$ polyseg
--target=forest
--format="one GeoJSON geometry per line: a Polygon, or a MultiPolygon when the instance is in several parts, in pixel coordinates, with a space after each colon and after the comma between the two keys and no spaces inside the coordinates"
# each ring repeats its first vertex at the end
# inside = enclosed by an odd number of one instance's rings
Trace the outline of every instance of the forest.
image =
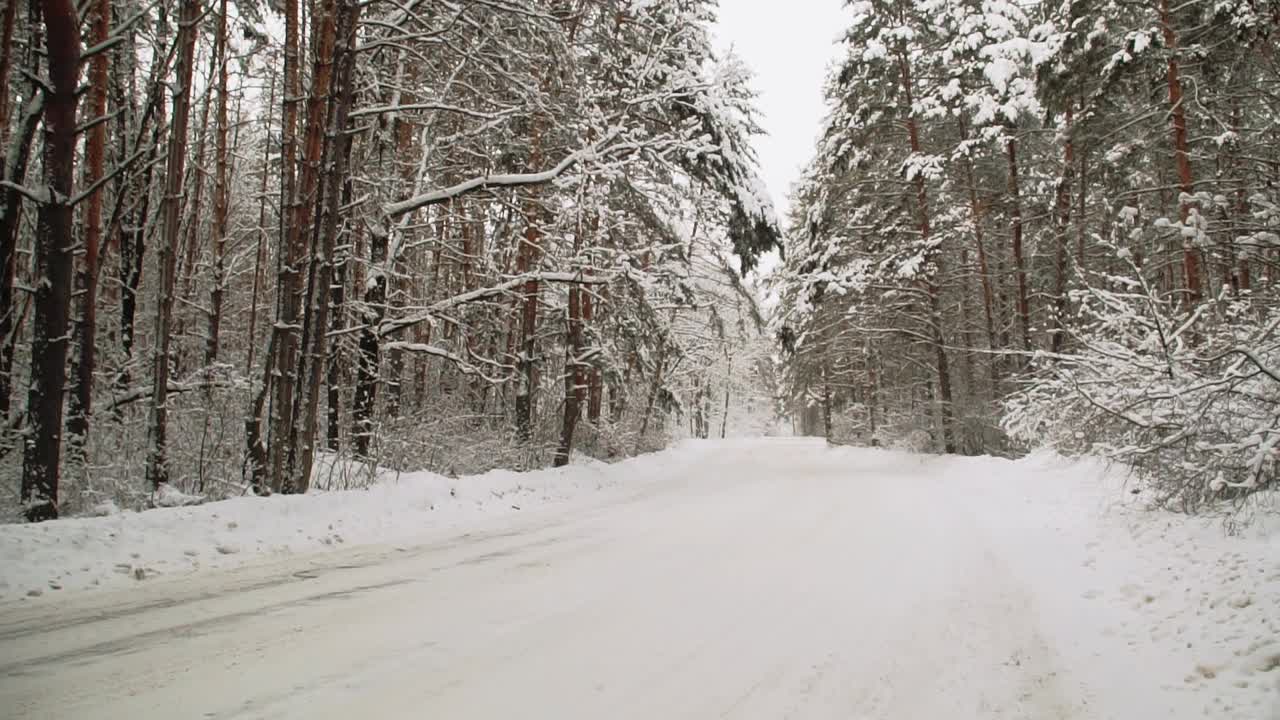
{"type": "Polygon", "coordinates": [[[781,228],[756,172],[751,140],[758,131],[745,67],[711,51],[714,2],[603,0],[413,0],[409,2],[205,0],[6,0],[0,44],[0,142],[6,150],[0,209],[0,404],[0,485],[6,513],[37,521],[109,507],[181,505],[208,498],[360,487],[381,467],[459,473],[565,464],[573,451],[609,459],[661,447],[677,421],[689,436],[722,436],[732,408],[748,406],[766,422],[773,417],[772,343],[756,296],[743,279],[763,253],[781,248],[781,228]]]}
{"type": "Polygon", "coordinates": [[[904,446],[924,452],[1007,455],[1046,445],[1063,454],[1093,454],[1126,464],[1155,482],[1160,505],[1185,512],[1240,501],[1277,484],[1280,449],[1280,106],[1280,3],[1249,0],[1123,3],[1100,0],[1018,3],[1005,0],[855,0],[842,54],[826,82],[827,119],[815,152],[794,192],[787,262],[772,282],[782,299],[775,323],[785,354],[783,391],[806,431],[840,443],[904,446]]]}
{"type": "Polygon", "coordinates": [[[781,219],[761,179],[753,143],[762,133],[748,66],[713,45],[717,0],[0,0],[0,513],[28,521],[224,498],[365,487],[385,468],[453,475],[565,465],[575,453],[608,461],[661,448],[673,438],[771,432],[784,422],[830,442],[952,454],[1013,456],[1040,447],[1119,460],[1156,481],[1162,506],[1189,512],[1277,487],[1280,460],[1280,5],[1274,0],[1031,0],[856,0],[825,88],[826,122],[781,219]]]}

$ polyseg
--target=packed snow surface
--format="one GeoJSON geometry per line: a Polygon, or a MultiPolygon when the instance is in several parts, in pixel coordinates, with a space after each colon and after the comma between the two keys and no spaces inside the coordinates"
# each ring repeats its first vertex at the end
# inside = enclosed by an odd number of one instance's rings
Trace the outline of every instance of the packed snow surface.
{"type": "Polygon", "coordinates": [[[692,443],[622,464],[452,480],[423,474],[389,477],[370,490],[218,503],[0,529],[0,716],[40,718],[520,718],[579,719],[825,718],[846,720],[1083,719],[1280,719],[1280,545],[1263,520],[1236,534],[1221,522],[1145,512],[1113,473],[1043,455],[1020,461],[909,456],[885,451],[833,449],[806,439],[692,443]]]}

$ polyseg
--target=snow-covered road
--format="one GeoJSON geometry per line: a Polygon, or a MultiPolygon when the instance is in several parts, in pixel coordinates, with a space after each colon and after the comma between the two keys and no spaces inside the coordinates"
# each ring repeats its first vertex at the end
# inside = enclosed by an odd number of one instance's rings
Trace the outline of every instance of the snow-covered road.
{"type": "MultiPolygon", "coordinates": [[[[1113,591],[1064,512],[1019,519],[1017,506],[991,502],[953,473],[969,466],[875,452],[831,451],[809,440],[763,440],[703,445],[669,476],[578,503],[508,516],[467,534],[441,532],[422,543],[344,550],[130,589],[68,596],[56,603],[8,604],[0,616],[0,716],[38,718],[526,718],[571,719],[781,718],[918,720],[1201,717],[1206,708],[1224,709],[1205,690],[1181,696],[1164,646],[1132,641],[1123,604],[1098,603],[1097,597],[1113,591]],[[1075,586],[1092,576],[1098,587],[1075,586]]],[[[1217,717],[1270,718],[1276,670],[1260,667],[1253,688],[1217,717]]],[[[1258,583],[1277,579],[1263,563],[1258,583]]]]}

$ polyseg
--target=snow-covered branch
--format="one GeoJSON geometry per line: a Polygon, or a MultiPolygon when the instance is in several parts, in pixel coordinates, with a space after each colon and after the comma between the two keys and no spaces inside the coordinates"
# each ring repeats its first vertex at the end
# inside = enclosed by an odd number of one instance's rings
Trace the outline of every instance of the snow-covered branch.
{"type": "Polygon", "coordinates": [[[604,148],[618,135],[615,130],[598,142],[570,154],[550,169],[534,173],[484,175],[467,180],[450,187],[426,193],[384,206],[384,213],[388,216],[394,218],[427,206],[439,204],[470,193],[496,188],[505,188],[545,184],[554,181],[571,168],[582,162],[593,159],[611,151],[604,148]]]}

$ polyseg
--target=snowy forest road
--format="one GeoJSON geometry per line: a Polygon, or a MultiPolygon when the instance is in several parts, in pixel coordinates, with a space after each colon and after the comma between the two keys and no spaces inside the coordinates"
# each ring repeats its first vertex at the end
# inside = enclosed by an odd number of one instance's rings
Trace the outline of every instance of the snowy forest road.
{"type": "Polygon", "coordinates": [[[1001,549],[926,464],[890,454],[836,455],[807,440],[762,440],[701,445],[681,472],[588,503],[519,515],[486,533],[436,538],[418,547],[367,548],[292,560],[282,565],[200,576],[154,590],[93,594],[4,616],[0,626],[0,716],[39,718],[644,718],[894,718],[1087,718],[1088,693],[1065,672],[1054,648],[1038,631],[1036,602],[1001,560],[1001,549]]]}

